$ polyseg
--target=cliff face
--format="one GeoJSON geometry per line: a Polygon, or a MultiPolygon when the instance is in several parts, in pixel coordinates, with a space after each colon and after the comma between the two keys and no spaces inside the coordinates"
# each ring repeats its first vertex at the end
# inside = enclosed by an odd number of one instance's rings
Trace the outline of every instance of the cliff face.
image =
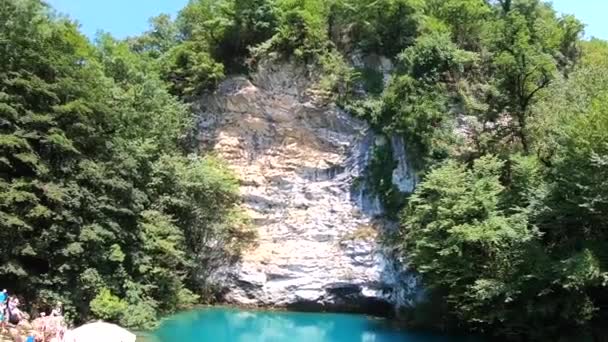
{"type": "MultiPolygon", "coordinates": [[[[215,151],[226,161],[239,177],[244,205],[259,233],[258,246],[245,252],[241,262],[226,272],[222,283],[226,288],[225,301],[235,304],[321,310],[372,312],[386,311],[389,306],[409,306],[419,297],[417,278],[397,265],[390,251],[379,243],[379,238],[390,226],[376,217],[383,212],[378,200],[361,181],[375,143],[379,140],[365,123],[354,118],[332,105],[318,105],[308,93],[311,82],[307,75],[309,71],[289,65],[264,66],[250,79],[234,76],[222,83],[215,94],[207,96],[200,101],[199,116],[199,140],[202,148],[215,151]]],[[[412,191],[415,179],[410,170],[402,140],[392,139],[394,153],[398,166],[393,173],[393,180],[402,191],[412,191]]]]}

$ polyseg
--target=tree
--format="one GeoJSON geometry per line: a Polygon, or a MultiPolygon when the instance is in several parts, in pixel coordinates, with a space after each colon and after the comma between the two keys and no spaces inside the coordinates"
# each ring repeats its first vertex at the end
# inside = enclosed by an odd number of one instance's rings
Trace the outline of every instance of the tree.
{"type": "MultiPolygon", "coordinates": [[[[345,0],[335,1],[331,14],[332,21],[330,25],[331,30],[344,30],[349,38],[354,42],[354,47],[369,53],[378,53],[392,58],[404,49],[414,43],[419,30],[423,8],[422,2],[409,0],[382,0],[376,1],[345,0]]],[[[335,43],[340,45],[339,41],[335,43]]]]}
{"type": "MultiPolygon", "coordinates": [[[[234,218],[237,214],[236,188],[229,172],[218,163],[206,163],[204,168],[183,156],[182,139],[193,124],[185,106],[169,93],[157,70],[156,60],[135,54],[126,43],[101,34],[95,47],[77,31],[76,25],[66,19],[54,17],[43,3],[37,0],[9,0],[0,3],[0,59],[0,236],[4,243],[0,245],[0,274],[5,285],[24,297],[29,305],[43,310],[60,300],[65,304],[67,316],[80,322],[96,315],[102,318],[116,320],[130,327],[151,327],[159,318],[196,301],[200,273],[192,248],[198,252],[201,246],[187,243],[186,233],[198,229],[205,231],[207,240],[222,239],[231,242],[242,231],[234,218]],[[163,161],[172,162],[189,171],[171,176],[176,187],[156,188],[157,170],[163,161]],[[175,211],[159,202],[158,198],[177,198],[176,190],[188,197],[188,212],[175,211]],[[225,197],[232,201],[217,201],[225,197]]],[[[230,253],[237,255],[239,243],[232,243],[230,253]]]]}
{"type": "Polygon", "coordinates": [[[437,1],[429,1],[428,7],[430,8],[434,16],[448,24],[456,43],[465,50],[479,51],[482,34],[485,24],[492,13],[492,9],[485,0],[451,0],[445,1],[439,0],[437,1]]]}
{"type": "Polygon", "coordinates": [[[212,157],[190,160],[172,156],[163,156],[154,166],[150,188],[154,190],[153,195],[157,200],[153,206],[177,219],[175,223],[184,232],[185,240],[195,272],[189,273],[196,276],[189,279],[197,288],[206,286],[206,277],[215,267],[229,265],[234,261],[242,248],[252,242],[255,234],[241,226],[243,222],[234,205],[239,202],[237,183],[220,161],[212,157]]]}
{"type": "Polygon", "coordinates": [[[577,69],[566,79],[553,85],[549,94],[536,108],[538,118],[534,123],[535,146],[538,154],[548,168],[546,179],[548,183],[545,199],[535,212],[539,228],[545,236],[546,245],[550,246],[559,263],[556,267],[559,271],[555,281],[570,292],[578,304],[572,308],[579,310],[571,315],[597,338],[605,334],[602,322],[606,319],[606,313],[603,309],[608,301],[604,291],[608,283],[608,259],[605,252],[607,247],[606,220],[608,213],[606,190],[606,166],[608,142],[604,133],[608,123],[607,116],[606,97],[608,93],[608,75],[602,65],[585,65],[577,69]]]}
{"type": "Polygon", "coordinates": [[[205,50],[193,42],[186,42],[176,46],[170,50],[162,57],[160,69],[164,79],[171,85],[171,92],[175,95],[184,98],[190,98],[200,94],[205,91],[215,89],[224,75],[224,66],[213,59],[205,50]]]}
{"type": "Polygon", "coordinates": [[[512,116],[514,123],[514,135],[518,137],[524,151],[529,153],[528,130],[527,124],[529,113],[529,107],[543,90],[554,80],[558,72],[558,61],[555,55],[559,50],[560,46],[568,46],[578,39],[581,27],[568,25],[568,32],[565,36],[555,16],[555,12],[549,5],[541,3],[537,0],[518,1],[512,5],[509,1],[502,4],[508,8],[502,18],[492,24],[488,29],[487,45],[491,47],[492,51],[493,66],[498,71],[495,80],[497,88],[505,94],[497,103],[497,112],[507,111],[512,116]]]}
{"type": "MultiPolygon", "coordinates": [[[[445,319],[456,317],[458,322],[467,322],[469,327],[516,339],[543,340],[566,336],[572,339],[603,336],[606,304],[605,288],[608,283],[605,224],[608,211],[605,168],[608,152],[604,131],[608,129],[606,100],[608,75],[602,67],[587,65],[576,69],[566,78],[560,78],[547,88],[544,97],[531,107],[530,143],[536,155],[506,155],[502,161],[494,157],[482,157],[468,164],[451,160],[429,173],[411,198],[402,216],[402,235],[398,240],[402,245],[403,254],[422,275],[433,296],[446,300],[449,313],[445,319]]],[[[594,52],[593,58],[598,58],[601,48],[594,52]]]]}
{"type": "Polygon", "coordinates": [[[145,55],[146,54],[153,58],[158,58],[168,51],[179,42],[179,31],[177,25],[172,20],[170,16],[166,14],[162,14],[152,18],[149,21],[151,29],[140,36],[128,39],[128,42],[132,49],[139,54],[145,55]]]}
{"type": "Polygon", "coordinates": [[[217,1],[203,0],[191,1],[181,12],[177,22],[186,41],[194,42],[191,46],[197,48],[196,53],[207,52],[216,60],[230,70],[240,70],[248,57],[250,49],[271,38],[277,31],[279,6],[270,0],[246,0],[242,1],[228,0],[217,1]]]}
{"type": "Polygon", "coordinates": [[[277,52],[284,57],[294,56],[299,60],[308,63],[313,62],[317,62],[318,57],[326,53],[329,41],[328,32],[328,15],[330,6],[326,1],[314,0],[280,0],[277,2],[278,12],[278,24],[276,34],[269,40],[257,49],[257,53],[260,57],[271,52],[277,52]]]}
{"type": "Polygon", "coordinates": [[[509,214],[500,206],[505,190],[499,179],[505,164],[494,157],[485,157],[476,161],[471,170],[453,161],[432,171],[411,198],[403,217],[403,251],[421,273],[427,286],[432,290],[446,290],[446,298],[454,314],[470,324],[486,328],[500,322],[500,312],[508,309],[509,303],[517,297],[522,280],[518,268],[526,262],[527,251],[539,232],[529,226],[525,212],[509,214]]]}
{"type": "Polygon", "coordinates": [[[475,61],[476,55],[459,49],[451,40],[448,34],[429,34],[419,38],[414,45],[404,50],[398,57],[397,71],[381,96],[379,105],[361,113],[370,120],[374,126],[388,134],[399,134],[405,138],[406,145],[411,155],[416,156],[419,166],[423,165],[422,161],[435,158],[440,159],[444,156],[443,143],[450,139],[448,129],[453,117],[448,109],[449,99],[447,88],[444,82],[450,82],[464,72],[465,66],[475,61]]]}

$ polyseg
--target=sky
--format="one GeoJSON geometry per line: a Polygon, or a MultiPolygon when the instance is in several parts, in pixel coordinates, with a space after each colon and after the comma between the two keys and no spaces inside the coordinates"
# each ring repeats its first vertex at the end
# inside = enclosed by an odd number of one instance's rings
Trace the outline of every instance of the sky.
{"type": "Polygon", "coordinates": [[[107,32],[118,38],[124,38],[137,35],[145,31],[149,28],[148,19],[163,13],[167,13],[175,16],[179,10],[187,4],[189,0],[46,0],[52,7],[60,13],[66,14],[71,18],[79,22],[81,26],[81,31],[90,38],[94,38],[99,30],[107,32]]]}
{"type": "Polygon", "coordinates": [[[587,25],[585,31],[588,38],[594,37],[608,40],[608,20],[606,20],[606,15],[608,12],[608,0],[552,0],[554,8],[560,12],[567,14],[573,14],[580,20],[587,25]]]}
{"type": "MultiPolygon", "coordinates": [[[[140,34],[148,29],[148,19],[162,13],[166,13],[174,15],[185,6],[188,0],[46,0],[59,12],[68,15],[79,22],[82,30],[88,37],[93,38],[98,30],[109,32],[117,38],[123,38],[140,34]]],[[[553,0],[554,7],[560,12],[575,15],[587,25],[586,30],[587,37],[596,37],[608,40],[608,21],[606,17],[608,10],[608,0],[553,0]]]]}

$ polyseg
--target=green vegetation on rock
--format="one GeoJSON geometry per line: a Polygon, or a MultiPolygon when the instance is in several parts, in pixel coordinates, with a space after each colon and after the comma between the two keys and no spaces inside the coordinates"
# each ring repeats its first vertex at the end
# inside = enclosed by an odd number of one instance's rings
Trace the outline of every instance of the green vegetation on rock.
{"type": "Polygon", "coordinates": [[[385,212],[386,216],[391,219],[396,219],[405,199],[404,198],[392,181],[393,171],[396,166],[394,159],[391,143],[382,137],[381,145],[377,143],[374,147],[368,169],[367,181],[374,194],[378,196],[385,212]]]}

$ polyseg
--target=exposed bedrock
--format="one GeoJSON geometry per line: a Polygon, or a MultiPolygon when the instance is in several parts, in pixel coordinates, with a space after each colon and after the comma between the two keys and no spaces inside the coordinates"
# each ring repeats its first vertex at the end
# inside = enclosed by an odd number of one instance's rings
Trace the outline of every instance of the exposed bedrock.
{"type": "MultiPolygon", "coordinates": [[[[380,242],[380,236],[391,226],[380,219],[382,208],[378,199],[361,181],[377,138],[366,123],[356,119],[333,105],[319,105],[307,91],[310,83],[306,70],[284,64],[263,67],[250,79],[240,76],[230,77],[221,84],[217,92],[202,99],[199,106],[199,140],[202,148],[213,150],[224,159],[239,177],[244,205],[259,233],[258,246],[245,252],[239,264],[224,271],[221,281],[225,289],[225,301],[232,304],[291,308],[301,310],[318,310],[363,312],[377,314],[389,312],[388,308],[413,305],[420,295],[417,277],[406,270],[380,242]]],[[[398,166],[393,173],[393,181],[401,191],[412,192],[416,182],[401,139],[393,138],[391,142],[398,166]]]]}

